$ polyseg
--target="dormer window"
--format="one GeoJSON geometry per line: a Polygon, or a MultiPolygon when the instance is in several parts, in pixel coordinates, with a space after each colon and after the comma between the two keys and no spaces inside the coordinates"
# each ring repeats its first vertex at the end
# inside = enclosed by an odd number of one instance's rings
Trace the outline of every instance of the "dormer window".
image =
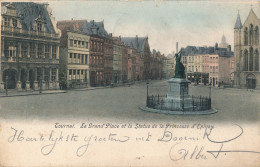
{"type": "Polygon", "coordinates": [[[40,15],[39,17],[35,19],[35,27],[36,25],[35,29],[38,31],[44,31],[44,26],[43,21],[40,15]]]}
{"type": "Polygon", "coordinates": [[[17,19],[12,19],[12,21],[13,27],[17,27],[17,19]]]}
{"type": "Polygon", "coordinates": [[[5,18],[4,21],[5,21],[4,25],[6,26],[10,26],[10,18],[5,18]]]}
{"type": "Polygon", "coordinates": [[[42,31],[42,23],[37,23],[37,29],[38,31],[42,31]]]}

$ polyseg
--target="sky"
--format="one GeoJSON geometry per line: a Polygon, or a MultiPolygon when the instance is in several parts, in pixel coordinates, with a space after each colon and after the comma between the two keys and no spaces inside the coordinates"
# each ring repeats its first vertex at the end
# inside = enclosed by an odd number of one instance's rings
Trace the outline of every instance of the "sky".
{"type": "Polygon", "coordinates": [[[242,25],[249,14],[251,7],[260,19],[260,8],[259,1],[248,0],[238,1],[177,1],[130,1],[80,1],[52,1],[47,3],[49,3],[56,21],[63,20],[80,19],[87,20],[104,21],[105,29],[114,36],[130,37],[134,37],[137,35],[140,37],[148,36],[151,50],[155,49],[166,55],[176,50],[176,42],[179,42],[179,49],[188,45],[199,46],[214,46],[216,42],[220,43],[223,34],[225,35],[227,43],[231,45],[233,51],[234,27],[238,11],[240,13],[242,25]]]}

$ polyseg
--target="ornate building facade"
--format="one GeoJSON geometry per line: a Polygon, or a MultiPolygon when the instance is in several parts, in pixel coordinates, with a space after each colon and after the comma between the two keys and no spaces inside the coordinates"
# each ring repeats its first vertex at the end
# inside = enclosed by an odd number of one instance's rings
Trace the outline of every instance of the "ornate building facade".
{"type": "Polygon", "coordinates": [[[31,89],[35,90],[42,89],[54,89],[59,88],[59,80],[58,76],[59,70],[59,54],[60,32],[57,28],[49,7],[48,4],[40,4],[28,2],[29,3],[21,2],[17,2],[13,3],[2,3],[1,12],[2,10],[1,39],[1,70],[0,79],[1,85],[0,89],[8,88],[9,89],[24,89],[28,90],[31,89]]]}
{"type": "Polygon", "coordinates": [[[143,64],[140,68],[140,72],[141,70],[143,73],[141,78],[138,79],[150,79],[151,77],[151,53],[149,44],[148,39],[148,37],[141,37],[135,36],[137,37],[123,37],[121,38],[125,45],[129,47],[133,47],[137,49],[137,50],[141,55],[141,62],[143,62],[143,64]]]}
{"type": "Polygon", "coordinates": [[[259,57],[259,52],[260,48],[259,41],[259,31],[260,23],[259,19],[254,12],[252,8],[247,18],[244,23],[245,24],[242,24],[239,13],[238,12],[237,18],[234,29],[234,43],[235,51],[234,49],[235,57],[235,71],[234,76],[235,82],[235,86],[243,88],[258,89],[260,88],[260,84],[259,57]]]}
{"type": "Polygon", "coordinates": [[[58,27],[62,32],[60,51],[60,80],[63,85],[62,86],[62,87],[67,88],[78,88],[87,87],[89,83],[89,50],[90,36],[84,33],[80,32],[66,31],[66,28],[62,27],[58,27]]]}

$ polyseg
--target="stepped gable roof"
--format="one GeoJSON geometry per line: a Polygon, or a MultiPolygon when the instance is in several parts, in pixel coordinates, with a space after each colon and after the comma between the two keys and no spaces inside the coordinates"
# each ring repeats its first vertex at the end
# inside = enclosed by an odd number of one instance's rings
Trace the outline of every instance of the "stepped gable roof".
{"type": "Polygon", "coordinates": [[[141,37],[135,36],[137,37],[121,37],[121,41],[127,46],[136,48],[139,52],[143,52],[144,50],[144,46],[147,39],[147,37],[141,37]]]}
{"type": "Polygon", "coordinates": [[[81,31],[90,35],[108,36],[108,34],[104,27],[104,23],[103,21],[99,22],[94,22],[96,21],[92,20],[89,22],[86,20],[85,19],[83,26],[81,27],[81,31]]]}
{"type": "Polygon", "coordinates": [[[34,24],[37,19],[39,20],[39,19],[43,21],[45,30],[48,33],[56,33],[52,22],[51,17],[52,17],[47,8],[47,5],[49,4],[41,4],[30,2],[17,2],[9,3],[11,2],[7,2],[0,4],[3,6],[8,6],[12,5],[15,8],[18,15],[21,19],[22,28],[23,30],[32,31],[34,26],[34,24]]]}

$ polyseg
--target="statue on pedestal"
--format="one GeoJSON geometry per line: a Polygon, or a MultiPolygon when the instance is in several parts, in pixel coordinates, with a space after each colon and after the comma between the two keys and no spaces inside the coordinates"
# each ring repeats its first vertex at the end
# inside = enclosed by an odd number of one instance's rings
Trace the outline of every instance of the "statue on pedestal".
{"type": "Polygon", "coordinates": [[[181,60],[181,55],[175,54],[176,60],[175,70],[175,74],[174,78],[186,78],[185,73],[185,68],[183,64],[182,64],[180,60],[181,60]]]}

